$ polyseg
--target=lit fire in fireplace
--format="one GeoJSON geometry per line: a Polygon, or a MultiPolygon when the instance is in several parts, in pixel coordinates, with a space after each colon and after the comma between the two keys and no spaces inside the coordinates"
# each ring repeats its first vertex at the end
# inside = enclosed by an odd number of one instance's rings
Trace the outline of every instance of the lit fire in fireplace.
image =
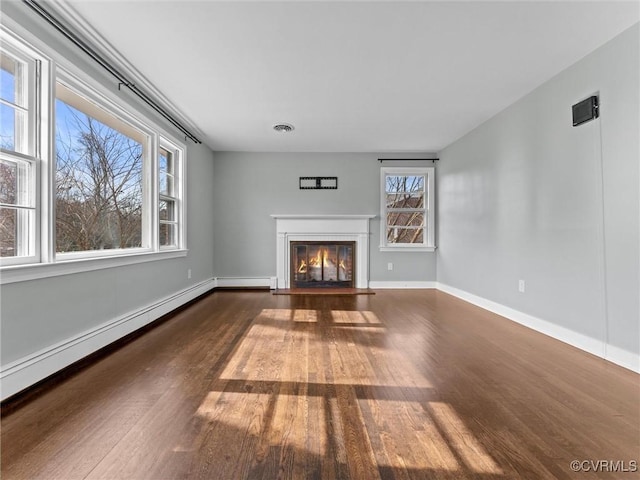
{"type": "MultiPolygon", "coordinates": [[[[309,259],[309,267],[314,268],[318,268],[322,265],[325,267],[333,266],[333,263],[330,257],[329,253],[327,249],[319,250],[316,256],[309,259]]],[[[307,273],[308,269],[307,264],[304,259],[300,259],[299,265],[297,269],[297,273],[307,273]]],[[[340,260],[338,267],[339,268],[346,271],[346,267],[344,263],[344,260],[340,260]]]]}
{"type": "Polygon", "coordinates": [[[292,284],[294,288],[331,287],[344,287],[353,286],[353,260],[354,242],[321,243],[317,242],[291,242],[291,264],[292,284]]]}

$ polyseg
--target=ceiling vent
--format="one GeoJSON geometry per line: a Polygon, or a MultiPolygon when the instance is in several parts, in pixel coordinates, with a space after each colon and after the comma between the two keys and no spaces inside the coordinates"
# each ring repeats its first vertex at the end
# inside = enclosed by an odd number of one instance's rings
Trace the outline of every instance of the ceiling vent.
{"type": "Polygon", "coordinates": [[[273,129],[277,132],[282,133],[286,133],[290,132],[294,130],[294,126],[290,124],[284,123],[274,124],[273,129]]]}

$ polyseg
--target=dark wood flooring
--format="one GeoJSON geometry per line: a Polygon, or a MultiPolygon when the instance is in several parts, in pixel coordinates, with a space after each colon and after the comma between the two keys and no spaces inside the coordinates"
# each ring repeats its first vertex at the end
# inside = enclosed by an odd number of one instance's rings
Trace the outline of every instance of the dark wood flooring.
{"type": "Polygon", "coordinates": [[[638,478],[638,472],[572,472],[569,462],[608,460],[627,462],[640,460],[640,376],[435,290],[378,290],[376,295],[340,296],[275,296],[267,292],[216,292],[180,312],[176,316],[3,417],[1,479],[206,479],[218,480],[295,478],[304,479],[507,479],[638,478]]]}

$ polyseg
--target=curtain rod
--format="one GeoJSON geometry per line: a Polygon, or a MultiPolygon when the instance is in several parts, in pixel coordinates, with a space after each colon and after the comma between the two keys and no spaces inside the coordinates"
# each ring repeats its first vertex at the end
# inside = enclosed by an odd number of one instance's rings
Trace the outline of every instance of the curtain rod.
{"type": "Polygon", "coordinates": [[[385,161],[433,161],[431,162],[439,161],[439,158],[380,158],[377,160],[381,163],[385,161]]]}
{"type": "Polygon", "coordinates": [[[200,144],[203,143],[162,107],[130,81],[115,67],[111,64],[98,53],[88,44],[65,26],[56,18],[34,0],[24,0],[22,1],[58,31],[73,43],[118,80],[118,89],[124,86],[130,90],[144,102],[168,121],[195,143],[200,144]]]}

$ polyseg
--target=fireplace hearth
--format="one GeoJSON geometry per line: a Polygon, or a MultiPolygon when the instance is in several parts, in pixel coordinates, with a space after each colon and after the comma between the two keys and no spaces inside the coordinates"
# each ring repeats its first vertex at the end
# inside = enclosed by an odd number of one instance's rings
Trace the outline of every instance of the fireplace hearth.
{"type": "Polygon", "coordinates": [[[355,241],[294,241],[290,243],[291,288],[352,288],[354,284],[354,269],[355,241]]]}

